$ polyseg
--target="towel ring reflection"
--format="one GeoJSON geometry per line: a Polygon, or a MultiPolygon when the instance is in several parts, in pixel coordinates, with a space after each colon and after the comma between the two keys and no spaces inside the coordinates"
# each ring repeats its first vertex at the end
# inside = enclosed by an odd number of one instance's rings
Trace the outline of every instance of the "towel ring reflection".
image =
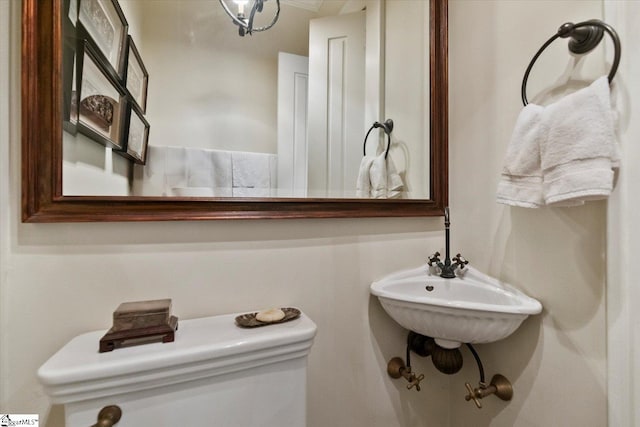
{"type": "Polygon", "coordinates": [[[574,24],[569,22],[561,25],[556,34],[546,41],[534,56],[528,66],[524,75],[521,91],[522,100],[525,107],[528,103],[526,92],[526,85],[531,70],[535,62],[544,50],[554,41],[559,37],[564,38],[571,38],[568,44],[568,48],[572,53],[579,54],[587,53],[596,47],[602,39],[605,31],[609,34],[614,44],[614,60],[608,78],[609,83],[611,83],[616,73],[620,61],[621,53],[621,44],[617,33],[611,26],[602,21],[595,19],[574,24]]]}
{"type": "Polygon", "coordinates": [[[392,119],[387,119],[384,123],[376,122],[369,128],[364,139],[363,148],[363,155],[366,156],[366,147],[367,139],[369,135],[374,128],[382,128],[387,136],[387,146],[385,154],[385,160],[388,156],[391,144],[391,133],[393,130],[394,124],[392,119]]]}

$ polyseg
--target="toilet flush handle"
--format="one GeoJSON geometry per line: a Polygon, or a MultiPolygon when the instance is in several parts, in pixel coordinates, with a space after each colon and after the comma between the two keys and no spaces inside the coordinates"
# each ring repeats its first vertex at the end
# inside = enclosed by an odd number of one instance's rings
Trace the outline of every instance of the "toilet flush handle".
{"type": "Polygon", "coordinates": [[[102,408],[98,415],[98,422],[91,427],[111,427],[118,423],[120,419],[122,414],[122,410],[118,406],[114,405],[110,405],[102,408]]]}

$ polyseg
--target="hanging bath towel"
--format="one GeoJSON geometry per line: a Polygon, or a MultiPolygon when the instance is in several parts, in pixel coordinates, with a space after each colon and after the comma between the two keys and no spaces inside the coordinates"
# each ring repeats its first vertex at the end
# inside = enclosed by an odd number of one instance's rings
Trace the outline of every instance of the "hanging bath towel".
{"type": "Polygon", "coordinates": [[[534,208],[546,205],[553,206],[574,206],[582,204],[586,201],[609,197],[613,188],[615,170],[619,167],[619,149],[615,139],[615,113],[611,106],[609,85],[607,76],[602,76],[588,87],[566,96],[559,101],[546,107],[528,104],[521,112],[508,148],[497,193],[497,202],[509,205],[534,208]]]}

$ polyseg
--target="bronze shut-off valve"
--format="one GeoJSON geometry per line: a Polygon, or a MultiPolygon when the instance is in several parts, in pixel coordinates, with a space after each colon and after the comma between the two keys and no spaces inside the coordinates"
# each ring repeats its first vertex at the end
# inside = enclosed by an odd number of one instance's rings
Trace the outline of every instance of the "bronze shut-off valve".
{"type": "Polygon", "coordinates": [[[469,393],[465,398],[466,401],[473,400],[478,408],[482,408],[481,399],[489,395],[494,394],[501,399],[507,401],[511,400],[513,395],[513,387],[506,377],[496,373],[492,378],[489,386],[481,382],[478,388],[473,389],[469,383],[464,383],[469,393]]]}
{"type": "Polygon", "coordinates": [[[407,388],[408,389],[415,387],[416,391],[421,391],[420,383],[424,378],[424,373],[417,376],[412,372],[410,366],[406,366],[402,358],[398,357],[394,357],[388,362],[387,371],[390,377],[397,379],[403,377],[408,381],[407,388]]]}

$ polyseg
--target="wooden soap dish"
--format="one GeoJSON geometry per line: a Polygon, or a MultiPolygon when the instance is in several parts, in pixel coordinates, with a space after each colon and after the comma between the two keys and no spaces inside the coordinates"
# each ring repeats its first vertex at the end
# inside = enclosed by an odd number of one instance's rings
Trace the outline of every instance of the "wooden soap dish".
{"type": "Polygon", "coordinates": [[[257,312],[243,314],[236,317],[235,321],[238,326],[245,328],[252,328],[265,326],[273,324],[277,324],[287,322],[295,319],[299,317],[301,313],[299,309],[293,308],[288,307],[280,309],[285,313],[285,317],[279,321],[269,322],[263,322],[256,319],[257,312]]]}

